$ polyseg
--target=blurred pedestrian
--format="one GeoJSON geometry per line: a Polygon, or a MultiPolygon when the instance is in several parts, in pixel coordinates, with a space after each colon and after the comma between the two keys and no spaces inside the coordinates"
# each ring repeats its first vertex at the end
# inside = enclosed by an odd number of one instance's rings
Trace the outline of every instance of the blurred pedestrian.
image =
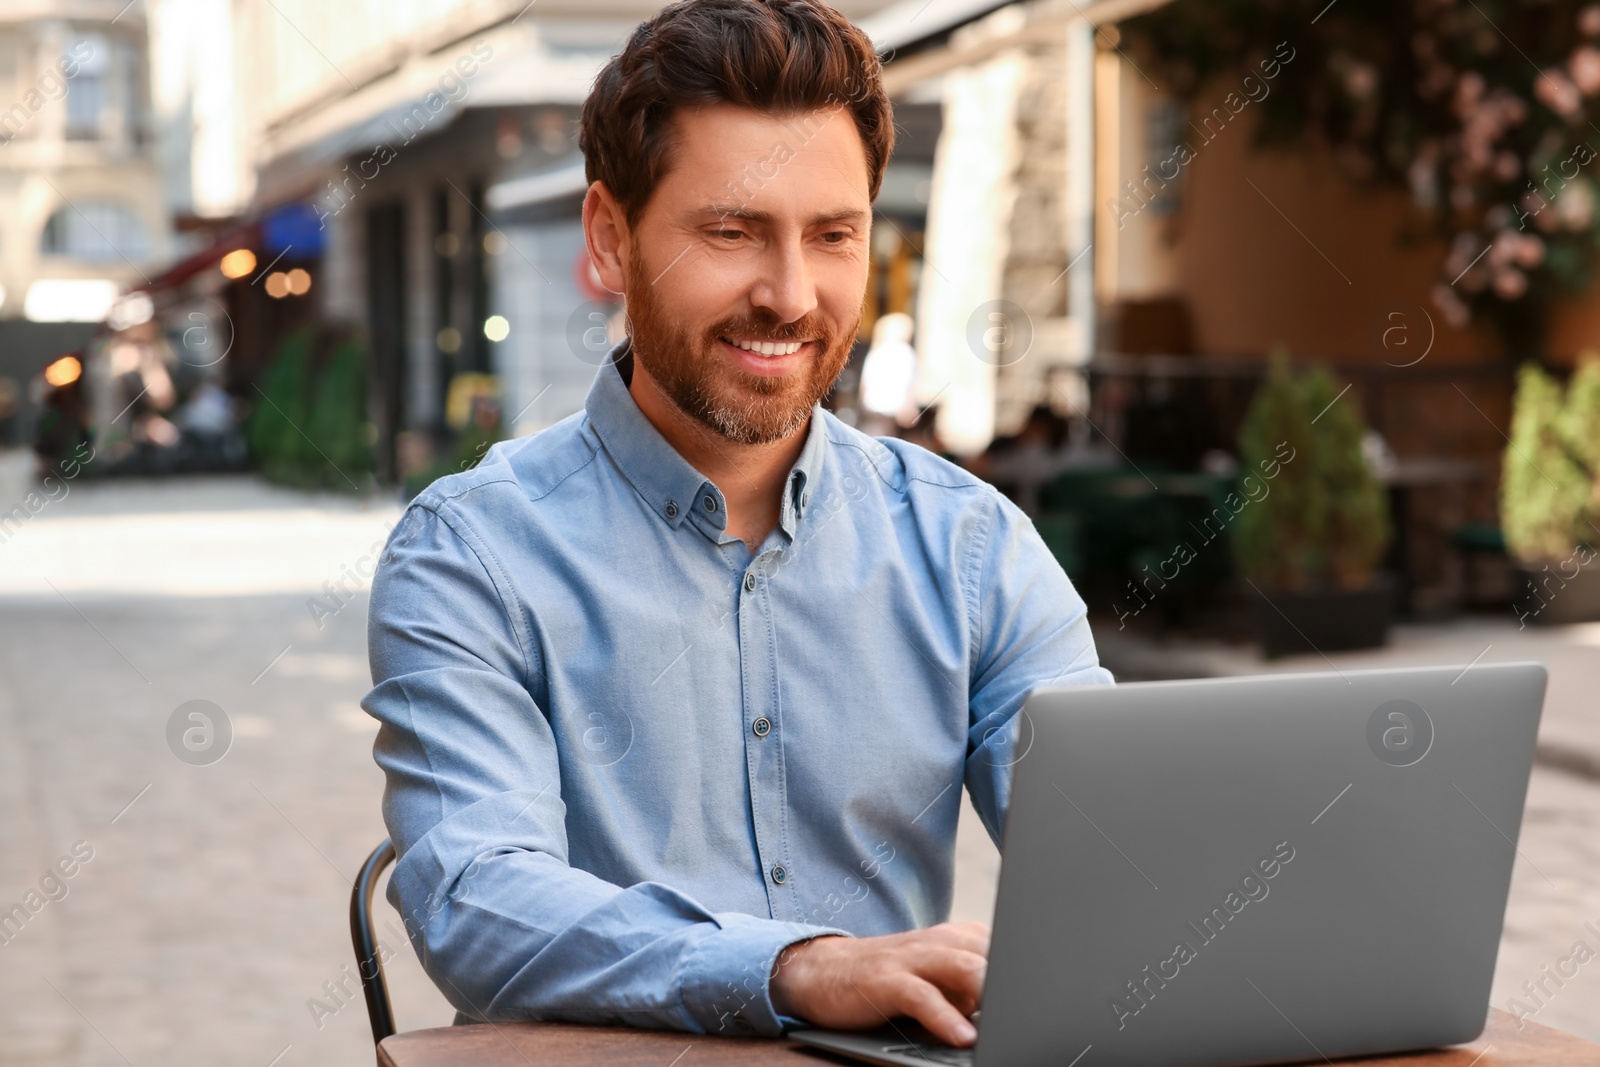
{"type": "Polygon", "coordinates": [[[914,326],[912,318],[905,313],[893,312],[879,318],[874,326],[871,346],[864,360],[859,387],[861,415],[860,430],[874,436],[897,436],[899,428],[909,426],[916,416],[911,391],[916,369],[916,354],[910,342],[914,326]]]}

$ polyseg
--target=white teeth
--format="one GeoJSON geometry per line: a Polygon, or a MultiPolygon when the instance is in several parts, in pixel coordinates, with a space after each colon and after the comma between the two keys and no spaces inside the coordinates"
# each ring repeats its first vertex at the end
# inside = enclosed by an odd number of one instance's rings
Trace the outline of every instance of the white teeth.
{"type": "Polygon", "coordinates": [[[740,348],[766,357],[796,353],[803,346],[804,342],[768,342],[742,341],[729,339],[731,343],[740,348]]]}

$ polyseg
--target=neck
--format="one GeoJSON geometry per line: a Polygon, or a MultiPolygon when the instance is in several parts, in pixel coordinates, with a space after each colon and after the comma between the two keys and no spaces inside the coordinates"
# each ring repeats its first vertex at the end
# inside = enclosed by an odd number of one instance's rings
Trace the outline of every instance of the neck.
{"type": "Polygon", "coordinates": [[[809,427],[809,420],[791,435],[778,441],[750,444],[730,440],[686,413],[661,390],[637,359],[633,360],[629,390],[642,414],[689,464],[710,479],[724,495],[728,532],[744,540],[753,554],[777,524],[788,476],[803,449],[809,427]]]}

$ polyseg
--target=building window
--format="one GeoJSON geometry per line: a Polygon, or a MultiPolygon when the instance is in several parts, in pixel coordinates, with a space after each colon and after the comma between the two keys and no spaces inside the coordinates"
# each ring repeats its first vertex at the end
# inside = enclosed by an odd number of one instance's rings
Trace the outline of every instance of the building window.
{"type": "Polygon", "coordinates": [[[66,98],[66,137],[70,140],[98,140],[103,136],[108,97],[108,75],[111,64],[111,42],[103,35],[85,35],[74,43],[74,56],[80,56],[76,73],[69,83],[66,98]]]}
{"type": "Polygon", "coordinates": [[[149,256],[149,247],[144,228],[137,217],[128,209],[118,204],[101,202],[84,202],[59,208],[45,226],[42,241],[42,253],[48,256],[62,256],[90,262],[130,261],[134,263],[145,262],[149,256]]]}

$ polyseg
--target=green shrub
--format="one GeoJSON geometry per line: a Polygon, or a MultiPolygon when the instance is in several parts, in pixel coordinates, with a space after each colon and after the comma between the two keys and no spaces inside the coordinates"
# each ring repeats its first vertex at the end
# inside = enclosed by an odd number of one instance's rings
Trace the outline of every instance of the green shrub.
{"type": "Polygon", "coordinates": [[[1519,560],[1534,565],[1565,560],[1580,546],[1600,544],[1600,454],[1600,360],[1584,360],[1567,388],[1531,362],[1520,368],[1514,400],[1510,442],[1504,454],[1501,493],[1501,519],[1508,551],[1519,560]]]}
{"type": "Polygon", "coordinates": [[[1294,374],[1282,352],[1274,354],[1267,378],[1251,403],[1239,435],[1240,459],[1247,475],[1265,476],[1271,492],[1239,513],[1233,543],[1241,572],[1253,581],[1276,590],[1355,589],[1366,587],[1390,540],[1387,496],[1361,450],[1365,427],[1355,402],[1324,369],[1294,374]]]}
{"type": "Polygon", "coordinates": [[[264,477],[273,482],[309,489],[325,488],[343,492],[365,492],[373,466],[366,412],[365,351],[359,343],[347,336],[329,332],[319,337],[308,327],[285,337],[262,375],[246,429],[246,439],[264,477]]]}

